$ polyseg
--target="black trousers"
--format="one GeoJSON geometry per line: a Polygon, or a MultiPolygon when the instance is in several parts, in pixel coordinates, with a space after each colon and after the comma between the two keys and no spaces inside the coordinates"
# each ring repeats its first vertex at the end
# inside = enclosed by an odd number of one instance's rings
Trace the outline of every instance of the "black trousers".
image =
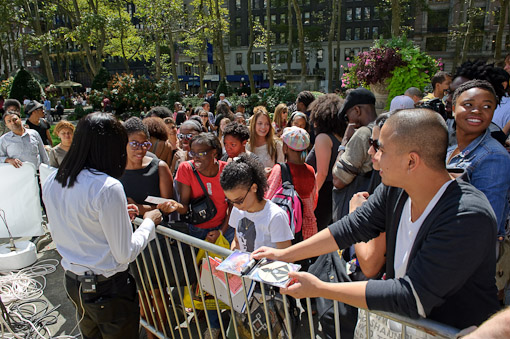
{"type": "Polygon", "coordinates": [[[89,339],[103,338],[107,339],[122,338],[130,338],[137,339],[139,336],[139,322],[140,314],[135,279],[126,271],[117,274],[105,281],[96,283],[96,293],[81,293],[80,288],[81,282],[65,275],[65,287],[68,294],[77,307],[78,315],[79,319],[83,318],[78,325],[84,339],[89,339]]]}

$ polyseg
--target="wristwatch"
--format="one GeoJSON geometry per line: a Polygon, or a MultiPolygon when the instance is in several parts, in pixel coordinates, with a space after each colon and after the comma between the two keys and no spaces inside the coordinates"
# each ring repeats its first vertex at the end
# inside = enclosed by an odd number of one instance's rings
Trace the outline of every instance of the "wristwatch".
{"type": "Polygon", "coordinates": [[[343,145],[340,145],[338,148],[338,152],[343,151],[347,150],[345,149],[347,148],[343,145]]]}

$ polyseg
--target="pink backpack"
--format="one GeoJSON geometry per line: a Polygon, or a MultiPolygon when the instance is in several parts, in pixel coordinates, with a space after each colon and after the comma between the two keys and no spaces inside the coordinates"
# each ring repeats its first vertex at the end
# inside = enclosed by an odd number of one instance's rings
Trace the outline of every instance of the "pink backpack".
{"type": "Polygon", "coordinates": [[[286,163],[279,163],[281,168],[282,184],[276,191],[271,200],[286,212],[289,219],[291,229],[294,235],[293,244],[302,241],[302,233],[303,211],[301,198],[299,196],[293,185],[290,170],[286,163]]]}

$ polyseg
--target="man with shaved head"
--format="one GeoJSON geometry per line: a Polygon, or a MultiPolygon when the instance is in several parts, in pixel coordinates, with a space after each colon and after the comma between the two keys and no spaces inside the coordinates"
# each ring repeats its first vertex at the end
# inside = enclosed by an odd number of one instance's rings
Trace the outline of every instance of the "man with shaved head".
{"type": "Polygon", "coordinates": [[[452,179],[444,166],[448,139],[447,128],[443,118],[433,111],[426,109],[407,109],[393,114],[381,129],[375,160],[379,163],[382,183],[361,207],[314,236],[298,244],[281,250],[262,247],[254,252],[254,258],[267,258],[292,262],[344,249],[357,242],[365,242],[378,236],[381,232],[386,232],[386,280],[375,280],[345,283],[325,283],[309,273],[299,272],[288,274],[299,282],[281,291],[298,298],[309,297],[320,297],[337,300],[361,308],[395,313],[414,318],[426,317],[459,328],[480,324],[499,309],[495,280],[495,249],[496,221],[494,213],[486,197],[471,185],[459,179],[452,179]]]}

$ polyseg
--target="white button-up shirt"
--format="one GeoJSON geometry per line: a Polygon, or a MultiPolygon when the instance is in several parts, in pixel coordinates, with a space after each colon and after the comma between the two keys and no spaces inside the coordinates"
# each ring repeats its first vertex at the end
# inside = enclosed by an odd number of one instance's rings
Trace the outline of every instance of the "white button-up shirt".
{"type": "Polygon", "coordinates": [[[62,257],[61,263],[64,269],[79,275],[89,272],[107,277],[126,270],[128,266],[145,247],[149,241],[155,238],[154,222],[150,219],[146,219],[134,233],[127,210],[127,201],[122,184],[117,180],[101,172],[84,169],[79,174],[76,181],[72,187],[63,188],[61,184],[55,180],[56,172],[49,176],[47,180],[43,185],[43,200],[45,204],[51,233],[57,249],[62,257]]]}
{"type": "Polygon", "coordinates": [[[0,163],[4,163],[9,158],[16,158],[24,162],[31,162],[37,169],[41,163],[49,164],[49,160],[41,138],[38,132],[34,130],[25,128],[24,132],[21,136],[16,134],[11,131],[0,137],[0,163]]]}

